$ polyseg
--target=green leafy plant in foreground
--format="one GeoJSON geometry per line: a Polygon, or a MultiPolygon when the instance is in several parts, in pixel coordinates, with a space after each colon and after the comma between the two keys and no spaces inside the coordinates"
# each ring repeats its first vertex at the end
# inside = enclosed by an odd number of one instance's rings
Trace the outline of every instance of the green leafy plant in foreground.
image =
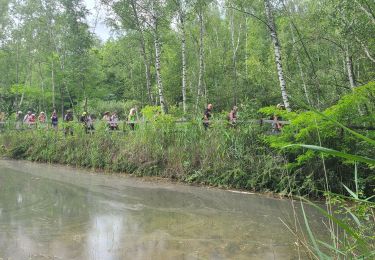
{"type": "Polygon", "coordinates": [[[352,176],[352,167],[355,161],[363,163],[358,165],[358,179],[362,186],[365,195],[371,196],[374,183],[374,167],[372,163],[375,156],[374,142],[375,136],[374,126],[375,118],[375,81],[366,85],[358,87],[340,99],[337,104],[330,107],[321,112],[311,107],[301,104],[300,107],[306,107],[307,111],[290,113],[271,107],[261,109],[260,112],[268,116],[276,114],[291,122],[289,125],[285,125],[280,135],[265,135],[265,141],[273,148],[286,155],[288,160],[287,169],[295,174],[295,181],[301,187],[300,194],[322,195],[325,188],[327,178],[331,192],[342,194],[347,192],[342,183],[353,190],[355,185],[352,176]],[[320,152],[325,152],[324,161],[320,152]]]}
{"type": "MultiPolygon", "coordinates": [[[[355,164],[354,180],[355,189],[354,191],[344,184],[341,184],[349,196],[338,195],[330,192],[328,181],[326,184],[326,200],[327,206],[325,210],[316,204],[300,196],[302,212],[308,236],[310,240],[310,244],[305,244],[309,250],[313,252],[312,257],[320,259],[373,259],[375,256],[375,210],[374,195],[364,198],[359,184],[357,163],[365,164],[372,170],[375,165],[375,160],[361,155],[355,155],[315,145],[298,144],[286,145],[285,148],[302,148],[318,152],[325,155],[337,157],[351,162],[355,164]],[[318,239],[314,234],[310,226],[302,201],[316,209],[328,220],[327,228],[331,239],[329,242],[318,239]]],[[[356,138],[365,142],[371,147],[375,146],[374,140],[352,130],[323,113],[315,112],[327,120],[353,135],[356,138]]],[[[374,178],[373,174],[370,178],[374,178]]]]}

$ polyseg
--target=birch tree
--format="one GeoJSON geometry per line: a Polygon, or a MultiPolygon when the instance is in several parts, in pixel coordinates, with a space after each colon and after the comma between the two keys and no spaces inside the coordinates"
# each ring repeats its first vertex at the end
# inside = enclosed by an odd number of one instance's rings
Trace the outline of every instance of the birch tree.
{"type": "Polygon", "coordinates": [[[139,17],[139,14],[135,0],[131,0],[130,2],[133,13],[135,25],[139,33],[139,38],[141,54],[143,59],[145,69],[146,85],[148,99],[150,104],[152,104],[153,100],[153,98],[151,86],[151,78],[150,65],[146,50],[144,32],[144,26],[142,23],[142,19],[143,18],[139,17]]]}
{"type": "Polygon", "coordinates": [[[196,102],[196,106],[195,110],[198,111],[198,109],[200,102],[201,97],[204,90],[204,16],[203,12],[204,8],[204,4],[202,1],[198,1],[196,8],[197,15],[199,27],[199,67],[198,82],[197,91],[196,102]]]}
{"type": "Polygon", "coordinates": [[[158,93],[158,97],[161,108],[163,113],[168,113],[168,107],[164,95],[163,83],[162,79],[161,70],[161,51],[159,30],[160,20],[163,16],[162,10],[164,6],[165,8],[163,1],[159,0],[152,0],[150,4],[150,15],[152,28],[152,32],[154,41],[155,53],[155,62],[156,74],[158,93]]]}
{"type": "Polygon", "coordinates": [[[179,27],[180,31],[181,43],[181,49],[182,71],[182,97],[183,111],[185,115],[187,111],[187,103],[186,90],[187,78],[186,51],[186,39],[185,22],[187,14],[187,12],[188,4],[186,0],[175,0],[176,2],[178,13],[179,27]]]}
{"type": "Polygon", "coordinates": [[[264,0],[264,3],[266,14],[268,29],[269,30],[273,45],[274,49],[275,61],[277,69],[278,77],[280,85],[281,93],[284,105],[287,111],[291,111],[290,107],[289,100],[286,88],[286,83],[282,64],[281,47],[279,39],[277,34],[276,27],[274,20],[273,12],[272,7],[270,0],[264,0]]]}
{"type": "Polygon", "coordinates": [[[237,104],[238,94],[238,85],[237,68],[237,53],[239,48],[241,36],[242,23],[240,21],[237,30],[237,37],[236,34],[235,21],[235,17],[234,10],[231,10],[230,14],[230,22],[229,20],[230,26],[231,44],[232,50],[232,54],[233,72],[232,95],[233,93],[233,104],[235,105],[237,104]]]}

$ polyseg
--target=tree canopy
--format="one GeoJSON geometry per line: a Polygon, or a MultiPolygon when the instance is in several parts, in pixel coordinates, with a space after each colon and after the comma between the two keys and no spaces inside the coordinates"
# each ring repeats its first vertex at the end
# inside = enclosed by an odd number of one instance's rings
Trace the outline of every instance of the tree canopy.
{"type": "Polygon", "coordinates": [[[242,0],[230,1],[170,0],[102,0],[101,4],[108,11],[107,22],[117,36],[103,42],[90,29],[87,17],[89,13],[82,0],[59,0],[55,1],[37,0],[24,1],[12,0],[1,0],[0,17],[0,90],[1,110],[10,113],[20,109],[50,110],[54,107],[59,111],[78,106],[85,98],[113,101],[137,101],[144,105],[161,105],[166,113],[168,107],[176,107],[186,113],[197,113],[208,103],[213,103],[218,110],[227,110],[235,104],[251,103],[256,108],[282,103],[293,110],[300,109],[298,100],[321,110],[333,105],[343,95],[351,92],[354,87],[370,82],[375,76],[375,33],[374,2],[365,0],[346,1],[336,0],[242,0]]]}

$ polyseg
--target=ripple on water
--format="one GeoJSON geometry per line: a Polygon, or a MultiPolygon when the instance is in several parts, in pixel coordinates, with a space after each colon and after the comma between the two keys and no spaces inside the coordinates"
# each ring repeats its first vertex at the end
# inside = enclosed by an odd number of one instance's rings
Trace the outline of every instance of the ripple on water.
{"type": "Polygon", "coordinates": [[[7,162],[4,168],[0,160],[0,258],[24,259],[28,258],[35,259],[51,258],[66,259],[293,259],[297,257],[293,239],[289,237],[286,229],[278,218],[285,218],[291,210],[288,202],[253,195],[166,184],[148,184],[115,177],[79,174],[74,170],[62,167],[53,167],[7,162]]]}

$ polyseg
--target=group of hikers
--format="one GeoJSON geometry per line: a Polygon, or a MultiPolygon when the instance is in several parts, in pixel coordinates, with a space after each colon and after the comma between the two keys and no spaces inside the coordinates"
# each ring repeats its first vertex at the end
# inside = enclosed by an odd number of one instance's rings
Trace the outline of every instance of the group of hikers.
{"type": "MultiPolygon", "coordinates": [[[[40,112],[38,116],[30,111],[29,111],[23,116],[22,110],[16,113],[16,129],[20,129],[22,125],[26,125],[30,128],[48,128],[47,117],[46,112],[40,112]]],[[[119,130],[119,119],[117,113],[106,111],[103,115],[102,120],[106,125],[107,129],[114,131],[115,130],[119,130]]],[[[87,134],[88,133],[94,130],[94,115],[84,112],[79,118],[79,121],[83,126],[87,134]]],[[[64,123],[64,132],[66,136],[68,134],[73,135],[73,127],[72,123],[74,119],[73,113],[71,110],[67,110],[63,119],[64,123]]],[[[202,118],[203,125],[205,130],[210,129],[213,113],[213,106],[211,103],[207,105],[202,118]]],[[[137,109],[135,108],[131,108],[128,115],[126,122],[129,126],[131,130],[135,130],[135,126],[138,120],[137,109]]],[[[227,119],[229,126],[234,127],[237,125],[238,110],[238,106],[233,106],[231,110],[227,115],[227,119]]],[[[277,133],[281,131],[282,125],[280,122],[281,118],[274,114],[270,119],[273,120],[272,127],[272,133],[277,133]]],[[[56,130],[58,129],[59,119],[56,110],[54,110],[51,115],[50,120],[50,126],[56,130]]],[[[284,107],[283,104],[278,104],[277,108],[283,111],[284,107]]]]}
{"type": "MultiPolygon", "coordinates": [[[[45,112],[40,112],[37,118],[34,112],[29,111],[23,116],[22,110],[21,111],[16,112],[16,129],[21,129],[23,124],[30,128],[48,128],[47,117],[45,112]]],[[[119,130],[119,119],[116,112],[112,112],[106,111],[103,115],[102,120],[106,123],[106,127],[110,130],[119,130]]],[[[79,116],[79,121],[83,126],[87,134],[90,131],[94,130],[94,116],[84,111],[80,117],[79,116]]],[[[73,127],[72,123],[74,120],[74,116],[72,110],[67,110],[64,116],[63,120],[65,124],[64,131],[65,135],[69,134],[73,135],[73,127]]],[[[137,118],[136,109],[131,107],[129,114],[127,122],[132,130],[134,130],[137,118]]],[[[56,110],[54,110],[51,115],[50,120],[50,124],[51,128],[57,130],[59,123],[59,119],[56,110]]]]}
{"type": "MultiPolygon", "coordinates": [[[[210,126],[213,110],[213,106],[211,103],[207,105],[207,107],[204,112],[202,120],[203,120],[203,125],[205,130],[207,130],[210,126]]],[[[236,125],[237,121],[237,114],[238,108],[237,106],[233,106],[227,117],[228,123],[232,126],[234,127],[236,125]]]]}

